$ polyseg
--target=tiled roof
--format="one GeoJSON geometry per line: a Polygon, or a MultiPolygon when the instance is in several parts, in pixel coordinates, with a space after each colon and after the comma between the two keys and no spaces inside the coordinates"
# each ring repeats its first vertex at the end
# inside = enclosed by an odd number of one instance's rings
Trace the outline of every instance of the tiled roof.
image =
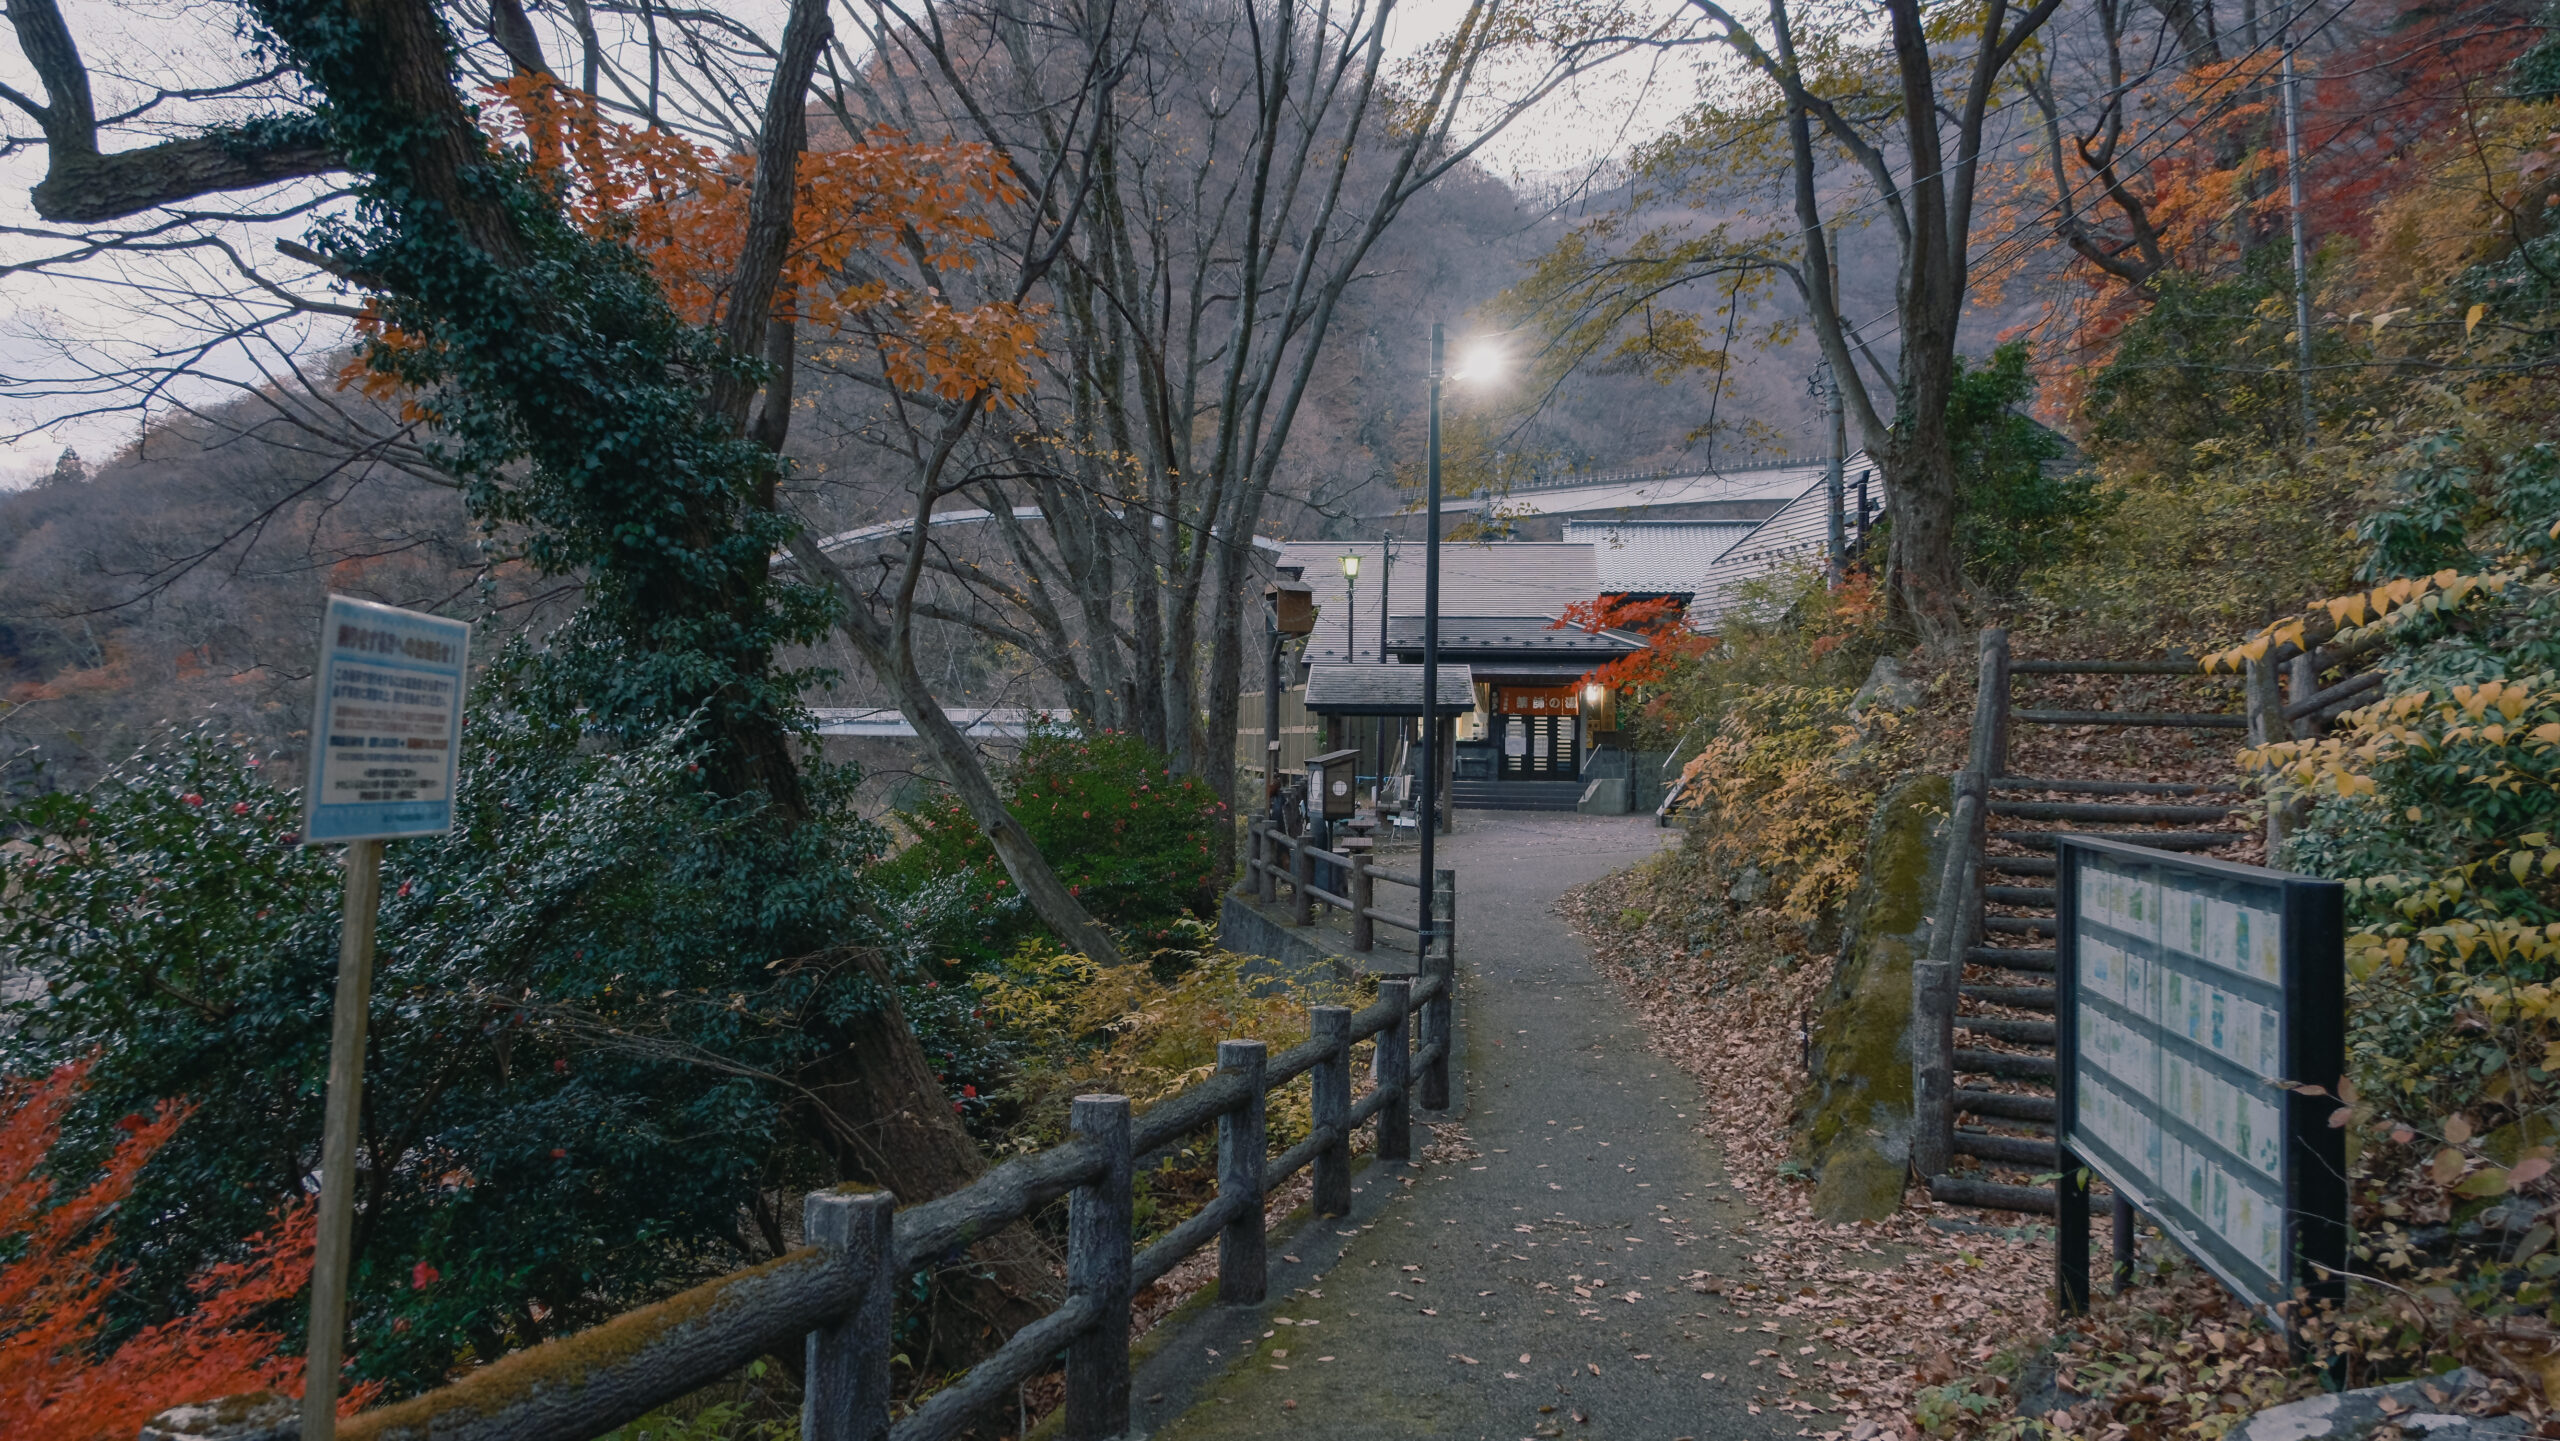
{"type": "MultiPolygon", "coordinates": [[[[1554,628],[1552,616],[1441,616],[1438,642],[1443,657],[1458,652],[1472,659],[1479,656],[1555,656],[1599,660],[1644,649],[1646,642],[1640,637],[1621,630],[1586,631],[1577,627],[1554,628]]],[[[1419,654],[1421,643],[1421,619],[1416,617],[1398,617],[1390,624],[1390,648],[1411,664],[1419,654]]]]}
{"type": "Polygon", "coordinates": [[[1565,541],[1591,543],[1602,593],[1664,594],[1693,593],[1718,557],[1758,527],[1759,521],[1655,521],[1610,519],[1606,520],[1567,520],[1562,527],[1565,541]]]}
{"type": "MultiPolygon", "coordinates": [[[[1421,715],[1422,668],[1412,665],[1339,665],[1315,665],[1308,670],[1304,704],[1312,712],[1399,715],[1421,715]]],[[[1438,711],[1441,715],[1463,714],[1475,707],[1474,676],[1467,664],[1443,662],[1437,671],[1438,711]]]]}
{"type": "MultiPolygon", "coordinates": [[[[1591,544],[1445,542],[1441,548],[1441,606],[1444,640],[1449,633],[1448,618],[1455,615],[1536,616],[1538,626],[1570,604],[1594,600],[1601,592],[1591,544]]],[[[1351,662],[1374,664],[1378,659],[1382,542],[1362,542],[1289,542],[1275,563],[1301,567],[1319,610],[1315,631],[1307,641],[1306,660],[1312,664],[1351,662]],[[1360,574],[1351,600],[1353,634],[1346,636],[1344,579],[1339,559],[1347,553],[1361,556],[1360,574]]],[[[1385,590],[1390,622],[1421,615],[1424,569],[1421,541],[1397,541],[1385,590]]]]}

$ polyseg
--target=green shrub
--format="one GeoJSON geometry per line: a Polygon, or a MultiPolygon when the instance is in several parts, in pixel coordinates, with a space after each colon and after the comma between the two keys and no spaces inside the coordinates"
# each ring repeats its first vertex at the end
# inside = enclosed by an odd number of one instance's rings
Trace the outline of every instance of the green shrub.
{"type": "MultiPolygon", "coordinates": [[[[1173,772],[1170,761],[1133,736],[1109,730],[1089,735],[1068,727],[1037,725],[1001,781],[1006,804],[1065,883],[1099,920],[1130,935],[1141,952],[1170,936],[1182,917],[1214,917],[1220,877],[1214,872],[1214,842],[1227,822],[1225,808],[1203,781],[1173,772]]],[[[897,816],[915,839],[875,871],[875,882],[902,912],[901,923],[983,963],[1001,956],[1040,930],[1037,918],[1023,902],[980,828],[955,799],[943,796],[897,816]]]]}
{"type": "MultiPolygon", "coordinates": [[[[456,1365],[598,1320],[738,1262],[742,1208],[792,1165],[781,1077],[827,1042],[827,1022],[881,999],[810,949],[811,936],[859,936],[859,873],[882,837],[833,804],[834,819],[783,831],[705,793],[681,729],[628,749],[600,749],[514,710],[486,688],[472,710],[455,832],[388,847],[369,1047],[352,1327],[358,1370],[408,1389],[438,1381],[456,1365]]],[[[117,1261],[133,1268],[123,1326],[150,1322],[184,1298],[184,1279],[314,1180],[336,963],[339,877],[335,854],[295,845],[300,798],[224,737],[198,732],[136,756],[86,794],[54,793],[10,806],[0,911],[0,967],[42,983],[0,998],[0,1073],[32,1074],[93,1054],[92,1083],[66,1135],[103,1145],[120,1117],[169,1096],[195,1103],[195,1116],[146,1170],[132,1205],[151,1225],[119,1227],[117,1261]]]]}

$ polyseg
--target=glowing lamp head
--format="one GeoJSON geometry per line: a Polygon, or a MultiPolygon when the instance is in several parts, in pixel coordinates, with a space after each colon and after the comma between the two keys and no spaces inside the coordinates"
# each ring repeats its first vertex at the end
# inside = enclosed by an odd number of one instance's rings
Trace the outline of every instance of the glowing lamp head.
{"type": "Polygon", "coordinates": [[[1602,703],[1606,694],[1605,688],[1601,683],[1586,683],[1583,689],[1583,697],[1586,708],[1598,708],[1602,703]]]}
{"type": "Polygon", "coordinates": [[[1485,383],[1497,378],[1503,367],[1503,356],[1497,345],[1491,341],[1477,341],[1469,346],[1459,367],[1451,373],[1451,378],[1462,382],[1485,383]]]}
{"type": "Polygon", "coordinates": [[[1360,570],[1361,558],[1357,553],[1347,553],[1340,557],[1341,570],[1347,580],[1356,580],[1360,570]]]}

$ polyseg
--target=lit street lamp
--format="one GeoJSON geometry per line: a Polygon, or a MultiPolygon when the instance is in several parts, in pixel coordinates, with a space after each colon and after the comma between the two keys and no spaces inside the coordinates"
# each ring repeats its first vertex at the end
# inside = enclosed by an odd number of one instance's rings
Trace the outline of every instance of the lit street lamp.
{"type": "MultiPolygon", "coordinates": [[[[1421,907],[1417,962],[1426,962],[1439,942],[1435,901],[1434,845],[1440,804],[1437,705],[1439,596],[1440,592],[1442,429],[1441,404],[1444,376],[1444,331],[1438,322],[1431,330],[1431,362],[1428,378],[1427,473],[1423,640],[1420,850],[1421,907]]],[[[1490,344],[1479,344],[1470,354],[1467,366],[1456,378],[1480,381],[1490,378],[1499,366],[1499,355],[1490,344]]],[[[1446,1108],[1445,1068],[1435,1064],[1427,1073],[1420,1102],[1427,1109],[1446,1108]]],[[[1442,1045],[1450,1044],[1444,1023],[1442,1045]]],[[[1445,995],[1432,1003],[1445,1004],[1445,995]]]]}
{"type": "Polygon", "coordinates": [[[1345,553],[1340,558],[1340,565],[1345,581],[1346,602],[1345,663],[1356,663],[1356,586],[1362,558],[1356,553],[1345,553]]]}

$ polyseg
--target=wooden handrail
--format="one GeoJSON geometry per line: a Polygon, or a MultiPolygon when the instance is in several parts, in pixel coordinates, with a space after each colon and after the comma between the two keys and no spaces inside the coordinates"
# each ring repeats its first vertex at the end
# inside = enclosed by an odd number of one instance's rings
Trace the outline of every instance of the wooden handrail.
{"type": "Polygon", "coordinates": [[[1066,1438],[1083,1441],[1126,1431],[1129,1298],[1214,1238],[1221,1239],[1220,1299],[1250,1305],[1265,1295],[1264,1197],[1297,1171],[1313,1165],[1318,1215],[1349,1211],[1349,1140],[1359,1125],[1374,1123],[1382,1159],[1410,1157],[1410,1107],[1418,1081],[1445,1074],[1447,1013],[1454,973],[1440,952],[1419,979],[1384,978],[1378,1002],[1355,1013],[1339,1006],[1309,1008],[1310,1039],[1272,1056],[1259,1041],[1221,1042],[1218,1073],[1131,1117],[1124,1097],[1078,1097],[1074,1140],[996,1167],[959,1192],[897,1211],[889,1193],[856,1186],[810,1193],[804,1207],[808,1245],[572,1335],[513,1353],[448,1385],[341,1423],[348,1441],[475,1441],[535,1435],[572,1441],[603,1435],[768,1353],[800,1344],[808,1352],[802,1435],[810,1441],[886,1436],[892,1441],[943,1441],[1068,1351],[1066,1438]],[[889,1428],[890,1296],[899,1278],[1064,1198],[1070,1198],[1069,1299],[889,1428]],[[1130,1238],[1134,1160],[1215,1122],[1221,1133],[1219,1196],[1139,1253],[1130,1238]],[[1263,1115],[1267,1093],[1314,1072],[1311,1133],[1277,1157],[1266,1156],[1263,1115]],[[1380,1047],[1380,1084],[1354,1105],[1350,1095],[1352,1046],[1373,1038],[1380,1047]]]}

